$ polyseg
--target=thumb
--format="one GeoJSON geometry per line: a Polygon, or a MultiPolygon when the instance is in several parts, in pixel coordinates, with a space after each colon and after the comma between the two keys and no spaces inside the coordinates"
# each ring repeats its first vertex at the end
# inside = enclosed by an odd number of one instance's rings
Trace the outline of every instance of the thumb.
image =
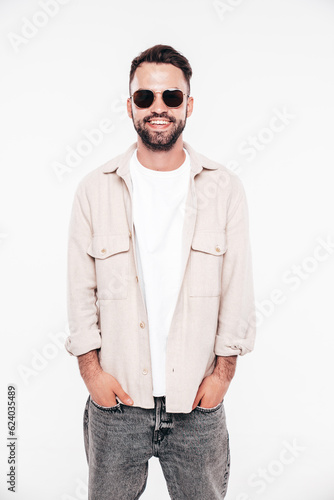
{"type": "Polygon", "coordinates": [[[194,401],[192,408],[193,411],[199,403],[202,397],[202,393],[200,392],[198,392],[194,401]]]}
{"type": "Polygon", "coordinates": [[[120,385],[116,393],[120,400],[125,403],[131,405],[133,404],[133,401],[129,395],[123,390],[121,386],[120,385]]]}
{"type": "Polygon", "coordinates": [[[116,395],[117,396],[118,396],[120,400],[127,404],[132,405],[133,405],[133,402],[129,395],[123,389],[121,385],[118,381],[119,380],[114,379],[114,388],[113,390],[116,395]]]}

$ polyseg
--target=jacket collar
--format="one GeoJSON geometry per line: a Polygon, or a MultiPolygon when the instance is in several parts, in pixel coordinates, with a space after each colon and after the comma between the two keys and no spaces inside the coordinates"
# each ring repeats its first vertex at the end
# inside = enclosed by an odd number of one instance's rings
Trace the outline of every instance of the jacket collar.
{"type": "MultiPolygon", "coordinates": [[[[114,158],[103,165],[102,166],[102,172],[106,173],[110,173],[116,170],[118,175],[122,176],[126,175],[129,171],[129,163],[133,153],[137,147],[137,143],[135,142],[122,154],[114,158]]],[[[219,168],[219,164],[215,162],[196,152],[188,143],[184,141],[183,144],[190,156],[191,170],[194,175],[200,172],[203,168],[210,169],[214,170],[219,168]]]]}

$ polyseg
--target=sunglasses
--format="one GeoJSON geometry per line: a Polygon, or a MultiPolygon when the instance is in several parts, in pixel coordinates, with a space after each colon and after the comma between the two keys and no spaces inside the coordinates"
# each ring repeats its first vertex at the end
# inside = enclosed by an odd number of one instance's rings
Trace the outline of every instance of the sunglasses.
{"type": "Polygon", "coordinates": [[[140,89],[133,93],[129,98],[133,98],[133,101],[136,106],[143,109],[148,108],[152,105],[158,93],[162,94],[162,98],[164,103],[170,108],[177,108],[181,106],[185,95],[189,98],[189,95],[184,93],[179,89],[167,89],[163,91],[154,91],[147,89],[140,89]]]}

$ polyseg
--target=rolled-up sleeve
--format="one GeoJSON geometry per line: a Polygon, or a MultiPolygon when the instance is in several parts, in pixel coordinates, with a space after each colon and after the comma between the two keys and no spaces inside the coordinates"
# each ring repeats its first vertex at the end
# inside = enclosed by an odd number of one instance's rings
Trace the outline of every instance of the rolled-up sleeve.
{"type": "Polygon", "coordinates": [[[78,186],[74,198],[70,219],[68,234],[67,273],[67,309],[70,335],[65,339],[65,348],[71,355],[78,356],[91,350],[101,348],[101,338],[99,326],[99,312],[97,302],[97,292],[95,265],[95,260],[86,252],[92,238],[92,234],[89,203],[84,184],[81,180],[78,186]]]}
{"type": "Polygon", "coordinates": [[[249,232],[249,221],[248,208],[245,191],[239,176],[234,175],[231,179],[232,186],[229,203],[226,224],[226,245],[227,249],[224,255],[222,274],[222,285],[217,330],[215,342],[215,354],[220,356],[243,355],[253,350],[256,332],[256,323],[252,259],[249,232]]]}

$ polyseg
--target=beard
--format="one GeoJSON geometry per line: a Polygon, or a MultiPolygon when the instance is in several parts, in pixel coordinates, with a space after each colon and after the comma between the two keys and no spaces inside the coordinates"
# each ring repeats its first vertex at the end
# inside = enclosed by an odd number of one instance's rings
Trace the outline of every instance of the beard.
{"type": "Polygon", "coordinates": [[[137,133],[145,145],[148,149],[155,152],[160,151],[170,151],[184,130],[186,123],[186,116],[184,120],[178,120],[164,116],[150,116],[152,117],[147,117],[142,120],[133,121],[134,127],[137,133]],[[154,131],[148,130],[146,124],[150,118],[161,119],[167,119],[171,121],[171,130],[167,131],[154,131]]]}

